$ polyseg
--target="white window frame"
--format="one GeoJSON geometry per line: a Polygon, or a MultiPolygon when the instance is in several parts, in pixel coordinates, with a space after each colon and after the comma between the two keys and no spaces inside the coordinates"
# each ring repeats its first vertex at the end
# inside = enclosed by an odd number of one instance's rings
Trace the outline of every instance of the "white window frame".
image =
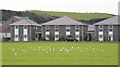
{"type": "Polygon", "coordinates": [[[28,27],[29,26],[25,25],[23,27],[23,41],[28,41],[28,35],[27,37],[28,33],[28,27]],[[26,36],[26,37],[25,38],[25,36],[26,36]]]}
{"type": "Polygon", "coordinates": [[[109,39],[109,35],[111,39],[109,40],[113,41],[113,37],[114,39],[113,35],[113,25],[109,25],[108,26],[108,41],[109,39]],[[112,26],[112,28],[110,28],[111,26],[112,26]],[[112,29],[112,31],[109,30],[112,29]]]}
{"type": "Polygon", "coordinates": [[[51,26],[47,25],[45,27],[45,39],[47,40],[51,40],[49,39],[51,38],[46,36],[50,36],[50,27],[51,26]]]}
{"type": "Polygon", "coordinates": [[[15,32],[14,37],[14,41],[19,41],[19,27],[20,26],[16,25],[14,27],[14,34],[15,32]],[[16,36],[17,36],[17,37],[16,38],[16,36]]]}
{"type": "Polygon", "coordinates": [[[99,41],[104,41],[104,37],[103,32],[104,26],[103,25],[99,25],[99,26],[98,30],[99,28],[98,35],[99,33],[98,37],[99,41]],[[100,37],[101,35],[102,37],[103,38],[100,37]],[[102,27],[101,28],[101,26],[102,26],[102,27]],[[101,30],[103,31],[100,31],[101,30]]]}
{"type": "Polygon", "coordinates": [[[70,25],[66,25],[66,36],[67,36],[71,35],[70,30],[71,32],[71,26],[70,25]],[[69,32],[68,30],[69,28],[69,32]]]}

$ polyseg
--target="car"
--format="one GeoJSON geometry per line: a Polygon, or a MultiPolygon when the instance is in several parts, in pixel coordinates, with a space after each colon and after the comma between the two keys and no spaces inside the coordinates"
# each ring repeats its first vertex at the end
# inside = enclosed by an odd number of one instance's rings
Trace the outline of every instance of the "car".
{"type": "Polygon", "coordinates": [[[65,37],[64,41],[78,41],[78,40],[72,37],[68,36],[66,37],[65,37]]]}

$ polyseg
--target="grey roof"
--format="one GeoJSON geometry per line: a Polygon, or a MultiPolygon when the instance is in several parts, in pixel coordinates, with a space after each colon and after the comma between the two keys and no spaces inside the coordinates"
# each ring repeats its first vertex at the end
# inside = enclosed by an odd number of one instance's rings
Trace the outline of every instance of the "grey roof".
{"type": "Polygon", "coordinates": [[[88,25],[88,31],[94,31],[94,25],[88,25]]]}
{"type": "Polygon", "coordinates": [[[12,24],[9,25],[29,25],[40,26],[39,24],[31,20],[27,19],[23,19],[21,20],[16,22],[12,24]]]}
{"type": "Polygon", "coordinates": [[[104,20],[94,24],[95,25],[120,25],[120,21],[118,20],[120,20],[120,16],[114,16],[114,17],[104,20]]]}
{"type": "Polygon", "coordinates": [[[85,24],[84,24],[69,17],[66,16],[59,18],[45,23],[41,24],[42,25],[87,25],[85,24]]]}

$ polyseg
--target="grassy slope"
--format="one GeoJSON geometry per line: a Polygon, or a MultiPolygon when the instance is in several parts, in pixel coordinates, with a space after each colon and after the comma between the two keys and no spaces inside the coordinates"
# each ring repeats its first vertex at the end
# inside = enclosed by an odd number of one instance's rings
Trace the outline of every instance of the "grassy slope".
{"type": "Polygon", "coordinates": [[[65,13],[67,12],[60,12],[46,11],[42,11],[32,10],[27,11],[33,13],[40,15],[47,16],[51,15],[49,16],[56,16],[61,17],[66,15],[77,20],[88,20],[93,19],[104,18],[108,18],[113,16],[111,14],[101,13],[81,13],[69,12],[65,13]]]}
{"type": "Polygon", "coordinates": [[[75,43],[69,42],[70,43],[66,42],[36,42],[32,43],[28,42],[27,43],[21,42],[19,43],[15,42],[13,43],[3,43],[3,64],[6,65],[10,64],[11,65],[15,64],[13,65],[19,64],[17,65],[21,64],[30,65],[39,65],[43,64],[42,65],[46,64],[53,65],[53,64],[55,65],[64,64],[62,65],[70,64],[68,65],[72,64],[71,65],[77,64],[84,65],[98,65],[96,64],[117,65],[118,63],[118,47],[117,43],[82,43],[78,42],[75,43]],[[54,52],[50,52],[50,50],[47,54],[46,52],[48,51],[39,50],[41,51],[37,50],[40,48],[39,47],[46,49],[46,48],[48,49],[50,47],[55,49],[55,51],[54,52]],[[73,47],[75,47],[71,51],[67,53],[66,51],[60,52],[59,49],[63,47],[67,48],[65,49],[69,49],[73,47]],[[27,50],[27,53],[22,52],[22,47],[25,50],[27,50]],[[15,49],[21,49],[18,51],[19,50],[12,51],[14,52],[10,51],[14,48],[15,49]],[[17,53],[17,54],[15,57],[15,53],[17,53]],[[103,52],[100,50],[104,50],[103,52]],[[82,50],[82,52],[79,51],[82,50]],[[92,49],[94,48],[95,50],[92,49]],[[36,50],[34,50],[35,48],[36,50]],[[89,49],[86,49],[87,48],[89,49]]]}

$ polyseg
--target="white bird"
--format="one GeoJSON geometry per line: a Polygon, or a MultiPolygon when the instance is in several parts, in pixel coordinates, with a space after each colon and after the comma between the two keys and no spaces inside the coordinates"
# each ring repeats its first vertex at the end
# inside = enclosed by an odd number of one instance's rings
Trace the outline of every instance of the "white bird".
{"type": "Polygon", "coordinates": [[[61,52],[64,50],[60,49],[60,53],[61,52]]]}
{"type": "Polygon", "coordinates": [[[17,55],[17,53],[14,54],[17,55]]]}
{"type": "Polygon", "coordinates": [[[69,52],[69,50],[66,51],[69,52]]]}
{"type": "Polygon", "coordinates": [[[13,52],[15,49],[12,49],[13,52]]]}

